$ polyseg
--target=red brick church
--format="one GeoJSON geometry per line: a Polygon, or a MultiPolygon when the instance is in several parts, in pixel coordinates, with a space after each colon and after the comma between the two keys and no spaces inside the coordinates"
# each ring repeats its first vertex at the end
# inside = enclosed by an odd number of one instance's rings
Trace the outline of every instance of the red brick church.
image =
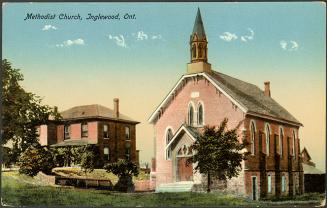
{"type": "MultiPolygon", "coordinates": [[[[247,150],[251,153],[246,161],[242,161],[242,170],[239,176],[225,182],[223,188],[231,192],[248,196],[253,199],[266,198],[299,194],[303,193],[303,173],[300,155],[300,149],[299,128],[303,125],[284,108],[271,97],[270,82],[264,82],[264,91],[252,84],[213,70],[211,65],[208,61],[208,42],[199,9],[190,39],[190,61],[187,65],[187,70],[173,87],[149,118],[149,122],[154,125],[155,139],[155,151],[156,163],[151,175],[152,181],[158,192],[179,190],[199,190],[206,185],[205,176],[195,172],[192,166],[186,166],[185,162],[187,158],[192,156],[192,152],[189,148],[196,139],[204,125],[219,125],[224,118],[228,118],[228,129],[236,128],[240,141],[245,138],[250,144],[247,150]]],[[[216,188],[221,187],[218,182],[216,188]]]]}

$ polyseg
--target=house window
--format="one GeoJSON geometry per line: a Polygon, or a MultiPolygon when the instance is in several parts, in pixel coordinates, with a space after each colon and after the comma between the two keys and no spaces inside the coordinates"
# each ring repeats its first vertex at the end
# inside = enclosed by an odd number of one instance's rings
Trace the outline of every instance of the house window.
{"type": "Polygon", "coordinates": [[[269,124],[266,124],[265,135],[266,133],[266,155],[269,156],[270,144],[270,129],[269,124]]]}
{"type": "Polygon", "coordinates": [[[284,137],[283,129],[284,128],[280,127],[279,140],[279,153],[281,157],[283,154],[283,135],[284,137]]]}
{"type": "Polygon", "coordinates": [[[70,139],[70,125],[65,125],[64,128],[64,139],[70,139]]]}
{"type": "Polygon", "coordinates": [[[103,137],[104,139],[108,139],[109,137],[109,128],[108,124],[104,124],[103,127],[103,137]]]}
{"type": "Polygon", "coordinates": [[[295,145],[296,139],[295,130],[293,130],[293,137],[292,150],[292,155],[295,156],[295,145]]]}
{"type": "MultiPolygon", "coordinates": [[[[168,129],[166,136],[166,144],[167,146],[173,137],[173,133],[171,129],[168,129]]],[[[171,158],[171,147],[169,146],[166,150],[166,160],[170,160],[171,158]]]]}
{"type": "Polygon", "coordinates": [[[198,125],[201,126],[203,125],[203,107],[201,103],[200,103],[198,107],[198,117],[197,115],[198,121],[198,125]]]}
{"type": "Polygon", "coordinates": [[[191,126],[193,126],[194,110],[194,109],[192,105],[189,106],[188,115],[188,124],[191,126]]]}
{"type": "Polygon", "coordinates": [[[125,147],[125,154],[126,160],[130,160],[130,147],[125,147]]]}
{"type": "Polygon", "coordinates": [[[84,137],[88,137],[88,125],[85,121],[85,123],[82,123],[81,126],[81,136],[84,137]]]}
{"type": "Polygon", "coordinates": [[[281,179],[282,185],[282,192],[285,192],[286,190],[286,180],[285,176],[282,176],[282,181],[281,179]]]}
{"type": "Polygon", "coordinates": [[[125,138],[126,140],[130,140],[130,128],[129,127],[125,127],[125,138]]]}
{"type": "Polygon", "coordinates": [[[254,155],[255,155],[255,126],[254,121],[251,122],[251,128],[250,126],[251,133],[250,131],[251,135],[251,154],[254,155]]]}
{"type": "Polygon", "coordinates": [[[271,181],[271,175],[268,175],[268,193],[271,193],[272,191],[272,187],[271,184],[272,186],[271,181]]]}
{"type": "Polygon", "coordinates": [[[104,150],[104,159],[105,161],[109,161],[110,159],[110,152],[108,147],[105,147],[104,150]]]}

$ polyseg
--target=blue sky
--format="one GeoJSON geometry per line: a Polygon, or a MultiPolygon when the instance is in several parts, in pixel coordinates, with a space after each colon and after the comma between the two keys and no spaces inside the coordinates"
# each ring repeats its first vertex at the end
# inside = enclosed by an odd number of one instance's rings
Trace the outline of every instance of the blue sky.
{"type": "Polygon", "coordinates": [[[149,160],[154,151],[147,146],[153,137],[152,127],[145,121],[182,74],[186,72],[186,65],[189,61],[189,37],[193,27],[197,7],[200,7],[205,28],[209,43],[209,61],[216,70],[263,87],[263,81],[271,80],[272,96],[304,124],[302,132],[303,143],[321,167],[324,168],[325,142],[326,37],[325,4],[318,2],[298,3],[6,3],[3,7],[3,58],[9,59],[16,68],[20,68],[25,76],[24,87],[43,97],[46,104],[56,105],[63,110],[76,105],[98,103],[111,107],[113,97],[121,97],[124,113],[141,121],[137,135],[140,141],[141,159],[149,160]],[[83,20],[79,21],[69,20],[24,20],[27,13],[54,14],[80,14],[83,20]],[[120,14],[121,20],[90,21],[85,19],[88,13],[97,14],[120,14]],[[123,20],[124,13],[135,14],[136,19],[123,20]]]}

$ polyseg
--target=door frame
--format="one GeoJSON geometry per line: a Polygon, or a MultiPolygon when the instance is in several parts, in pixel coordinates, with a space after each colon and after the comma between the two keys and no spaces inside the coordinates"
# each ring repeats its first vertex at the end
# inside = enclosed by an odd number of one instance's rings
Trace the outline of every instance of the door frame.
{"type": "Polygon", "coordinates": [[[251,196],[252,200],[258,200],[258,185],[257,176],[251,176],[251,196]],[[255,182],[255,183],[252,182],[256,181],[255,182]],[[254,190],[255,191],[255,195],[254,192],[254,190]],[[254,189],[255,186],[255,190],[254,189]]]}

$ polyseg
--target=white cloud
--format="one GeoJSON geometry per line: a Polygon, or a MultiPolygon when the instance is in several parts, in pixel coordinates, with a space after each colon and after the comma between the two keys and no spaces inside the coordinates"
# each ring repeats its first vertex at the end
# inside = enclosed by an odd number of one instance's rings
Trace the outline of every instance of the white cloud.
{"type": "Polygon", "coordinates": [[[246,42],[249,40],[253,40],[255,32],[254,34],[254,31],[250,28],[246,29],[250,32],[250,35],[247,35],[241,36],[241,41],[246,42]]]}
{"type": "Polygon", "coordinates": [[[297,51],[299,47],[299,45],[296,41],[292,40],[289,41],[281,40],[280,43],[281,48],[286,51],[297,51]]]}
{"type": "Polygon", "coordinates": [[[44,31],[51,30],[52,29],[53,30],[57,30],[58,28],[52,25],[43,25],[45,26],[41,29],[44,31]]]}
{"type": "Polygon", "coordinates": [[[83,39],[79,38],[78,39],[72,40],[67,40],[60,44],[57,44],[54,46],[59,47],[69,47],[73,45],[85,45],[85,43],[83,39]]]}
{"type": "Polygon", "coordinates": [[[139,40],[147,40],[148,39],[148,35],[146,34],[142,31],[139,31],[138,30],[136,39],[139,40]]]}
{"type": "Polygon", "coordinates": [[[150,38],[154,40],[157,39],[162,39],[162,37],[159,33],[159,35],[154,35],[150,38]]]}
{"type": "Polygon", "coordinates": [[[229,42],[233,40],[236,40],[238,38],[237,35],[229,32],[224,32],[223,34],[219,36],[222,40],[229,42]]]}
{"type": "Polygon", "coordinates": [[[122,35],[117,36],[113,36],[110,34],[109,33],[109,38],[110,40],[114,40],[117,45],[124,48],[128,48],[127,47],[124,36],[122,35]]]}

